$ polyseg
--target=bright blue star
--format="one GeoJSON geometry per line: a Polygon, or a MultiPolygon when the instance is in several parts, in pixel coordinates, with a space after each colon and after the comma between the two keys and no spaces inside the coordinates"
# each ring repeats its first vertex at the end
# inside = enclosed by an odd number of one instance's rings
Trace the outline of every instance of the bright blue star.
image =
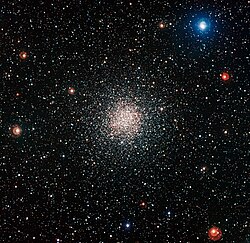
{"type": "Polygon", "coordinates": [[[124,230],[128,232],[133,228],[133,226],[132,222],[128,221],[125,221],[123,224],[123,230],[124,230]]]}
{"type": "Polygon", "coordinates": [[[202,21],[199,23],[199,27],[201,30],[205,30],[207,27],[207,23],[204,21],[202,21]]]}
{"type": "Polygon", "coordinates": [[[126,228],[129,228],[130,226],[130,224],[128,222],[126,225],[126,228]]]}
{"type": "Polygon", "coordinates": [[[204,33],[205,32],[209,31],[210,29],[210,25],[211,25],[209,20],[210,19],[202,18],[196,22],[196,26],[198,30],[204,33]]]}

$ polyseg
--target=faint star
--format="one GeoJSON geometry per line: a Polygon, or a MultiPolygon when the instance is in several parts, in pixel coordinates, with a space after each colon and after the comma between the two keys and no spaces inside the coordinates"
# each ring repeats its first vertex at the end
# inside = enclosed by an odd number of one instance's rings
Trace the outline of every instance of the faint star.
{"type": "Polygon", "coordinates": [[[68,94],[73,95],[75,94],[75,88],[71,87],[69,87],[68,90],[68,94]]]}

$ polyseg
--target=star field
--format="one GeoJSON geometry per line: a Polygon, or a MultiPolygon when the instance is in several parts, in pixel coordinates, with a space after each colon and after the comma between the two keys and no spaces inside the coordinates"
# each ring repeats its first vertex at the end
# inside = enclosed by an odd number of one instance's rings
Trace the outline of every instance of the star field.
{"type": "Polygon", "coordinates": [[[250,222],[249,105],[249,3],[245,1],[156,1],[90,1],[86,0],[58,1],[2,0],[0,6],[0,43],[1,95],[0,118],[1,129],[0,172],[1,217],[0,224],[0,242],[132,242],[136,243],[151,242],[226,242],[245,243],[250,241],[250,222]]]}

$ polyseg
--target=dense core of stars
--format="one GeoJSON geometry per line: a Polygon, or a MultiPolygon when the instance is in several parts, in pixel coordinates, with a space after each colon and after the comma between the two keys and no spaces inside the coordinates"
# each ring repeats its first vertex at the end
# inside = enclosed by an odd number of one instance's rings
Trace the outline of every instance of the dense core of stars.
{"type": "Polygon", "coordinates": [[[110,137],[117,137],[131,139],[139,133],[141,125],[142,115],[137,109],[134,104],[127,103],[125,102],[119,101],[116,105],[116,106],[113,111],[108,112],[109,122],[110,137]]]}
{"type": "Polygon", "coordinates": [[[250,243],[250,225],[249,102],[249,3],[245,1],[178,1],[101,1],[74,0],[56,1],[2,0],[0,6],[0,43],[1,95],[0,118],[1,127],[0,180],[1,209],[0,242],[57,242],[129,242],[140,243],[215,242],[250,243]]]}

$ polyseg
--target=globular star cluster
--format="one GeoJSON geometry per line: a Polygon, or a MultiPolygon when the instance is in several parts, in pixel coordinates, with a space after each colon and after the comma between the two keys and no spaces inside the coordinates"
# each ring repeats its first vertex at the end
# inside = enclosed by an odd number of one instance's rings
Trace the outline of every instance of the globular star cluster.
{"type": "Polygon", "coordinates": [[[108,127],[109,125],[110,135],[111,137],[115,137],[128,138],[126,139],[132,138],[138,134],[140,130],[142,119],[142,115],[138,110],[137,112],[138,108],[132,103],[128,103],[120,101],[116,104],[115,108],[108,113],[109,122],[108,127]]]}
{"type": "Polygon", "coordinates": [[[184,242],[226,242],[245,243],[250,241],[250,231],[249,96],[249,14],[247,1],[156,1],[96,1],[74,0],[56,1],[3,0],[0,5],[1,93],[0,120],[1,127],[0,180],[1,209],[0,242],[138,242],[169,243],[184,242]]]}

